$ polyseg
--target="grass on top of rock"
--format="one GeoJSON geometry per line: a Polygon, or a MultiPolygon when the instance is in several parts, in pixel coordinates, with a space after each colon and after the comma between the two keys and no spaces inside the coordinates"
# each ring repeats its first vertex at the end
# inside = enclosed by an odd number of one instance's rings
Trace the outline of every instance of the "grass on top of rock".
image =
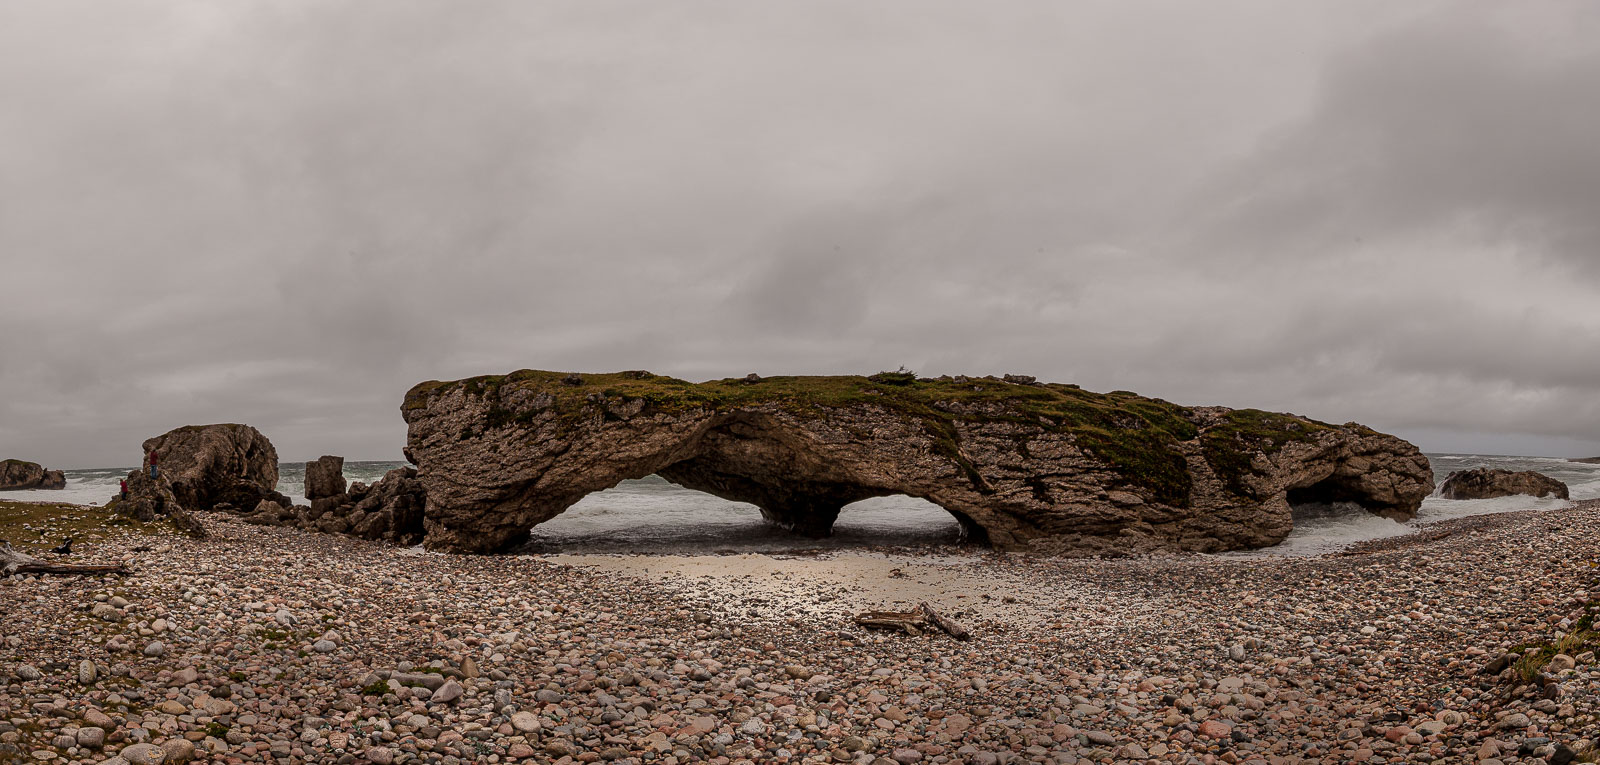
{"type": "MultiPolygon", "coordinates": [[[[755,379],[731,378],[695,383],[641,371],[600,374],[579,374],[534,370],[415,385],[408,393],[403,408],[408,411],[423,409],[433,397],[457,390],[487,402],[486,429],[528,424],[551,412],[562,432],[588,417],[606,417],[623,402],[644,401],[642,415],[683,413],[694,410],[713,412],[772,406],[800,415],[835,409],[871,406],[921,420],[939,452],[975,474],[961,453],[956,423],[1013,422],[1066,435],[1125,479],[1126,486],[1156,501],[1177,506],[1187,505],[1192,482],[1178,444],[1200,436],[1190,408],[1128,392],[1094,393],[1069,384],[1019,384],[992,377],[919,378],[904,369],[867,376],[779,376],[755,379]],[[550,405],[541,409],[508,403],[508,395],[523,390],[549,395],[550,405]]],[[[1276,449],[1292,441],[1309,439],[1333,426],[1293,416],[1241,409],[1204,436],[1205,454],[1233,491],[1246,492],[1242,476],[1252,468],[1241,449],[1276,449]]]]}
{"type": "Polygon", "coordinates": [[[1228,412],[1221,423],[1208,428],[1201,437],[1204,456],[1226,488],[1237,494],[1257,499],[1263,498],[1245,482],[1245,476],[1256,472],[1252,462],[1254,452],[1275,453],[1289,443],[1313,441],[1319,433],[1336,429],[1332,425],[1310,419],[1252,409],[1241,409],[1228,412]]]}

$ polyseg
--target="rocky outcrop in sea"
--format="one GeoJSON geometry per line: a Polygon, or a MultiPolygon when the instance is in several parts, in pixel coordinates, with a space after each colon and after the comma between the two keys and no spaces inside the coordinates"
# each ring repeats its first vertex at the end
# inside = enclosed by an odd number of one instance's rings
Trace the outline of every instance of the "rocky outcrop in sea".
{"type": "Polygon", "coordinates": [[[1471,470],[1452,472],[1438,490],[1443,499],[1458,500],[1485,499],[1517,495],[1540,497],[1554,496],[1563,499],[1569,499],[1569,489],[1565,483],[1534,471],[1515,472],[1502,469],[1477,468],[1471,470]]]}
{"type": "Polygon", "coordinates": [[[65,479],[62,471],[45,469],[38,463],[14,459],[0,460],[0,491],[27,490],[36,489],[55,490],[65,488],[65,479]]]}
{"type": "Polygon", "coordinates": [[[587,494],[654,473],[685,487],[757,505],[770,521],[806,534],[826,535],[843,505],[871,497],[901,494],[927,499],[951,512],[971,534],[1003,549],[1096,554],[1182,550],[1214,551],[1275,545],[1292,529],[1291,504],[1350,501],[1387,518],[1410,519],[1434,486],[1429,463],[1412,444],[1356,424],[1334,425],[1287,414],[1209,407],[1187,407],[1126,392],[1100,394],[1022,376],[917,378],[903,372],[861,377],[750,377],[695,384],[646,372],[588,375],[528,370],[506,375],[417,384],[401,408],[409,427],[407,453],[427,494],[426,544],[433,549],[485,552],[521,543],[531,527],[558,514],[587,494]]]}

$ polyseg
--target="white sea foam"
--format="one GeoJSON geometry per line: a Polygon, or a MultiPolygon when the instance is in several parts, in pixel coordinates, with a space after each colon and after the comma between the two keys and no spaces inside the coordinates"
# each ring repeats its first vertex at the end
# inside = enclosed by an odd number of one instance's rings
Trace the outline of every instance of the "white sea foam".
{"type": "MultiPolygon", "coordinates": [[[[134,467],[65,470],[66,486],[59,490],[0,491],[0,500],[42,502],[87,505],[103,505],[118,494],[120,480],[128,475],[134,467]]],[[[280,478],[277,489],[297,504],[305,503],[303,478],[304,474],[304,463],[280,463],[280,478]]],[[[344,469],[345,477],[351,481],[362,481],[370,484],[381,478],[387,471],[406,464],[395,462],[346,462],[344,469]]]]}
{"type": "MultiPolygon", "coordinates": [[[[1536,498],[1522,495],[1479,500],[1447,500],[1438,496],[1436,487],[1435,495],[1425,499],[1413,521],[1402,523],[1376,516],[1355,505],[1309,506],[1295,509],[1293,530],[1283,543],[1273,547],[1227,554],[1237,557],[1287,556],[1291,557],[1324,554],[1346,548],[1358,542],[1408,534],[1425,525],[1458,518],[1521,510],[1554,510],[1570,506],[1571,502],[1555,498],[1536,498]]],[[[1451,472],[1484,467],[1518,471],[1533,470],[1567,483],[1572,501],[1600,498],[1600,465],[1573,463],[1560,458],[1503,456],[1497,455],[1430,455],[1437,485],[1441,485],[1451,472]]]]}

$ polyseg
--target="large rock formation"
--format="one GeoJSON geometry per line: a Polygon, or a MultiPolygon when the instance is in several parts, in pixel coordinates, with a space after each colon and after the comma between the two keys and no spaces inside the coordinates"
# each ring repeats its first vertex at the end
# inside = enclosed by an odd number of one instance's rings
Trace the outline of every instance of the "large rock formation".
{"type": "Polygon", "coordinates": [[[253,524],[294,527],[331,533],[341,533],[368,539],[381,539],[409,546],[422,540],[425,503],[422,485],[414,468],[401,468],[389,471],[379,482],[369,487],[357,482],[346,488],[342,472],[343,459],[339,457],[324,457],[307,465],[307,495],[312,505],[290,507],[283,501],[264,499],[253,507],[239,509],[245,521],[253,524]],[[338,493],[328,493],[333,486],[339,487],[338,493]]]}
{"type": "Polygon", "coordinates": [[[1555,496],[1564,499],[1569,499],[1569,489],[1563,482],[1533,471],[1514,472],[1509,470],[1479,468],[1471,470],[1452,472],[1438,490],[1442,498],[1456,500],[1483,499],[1517,495],[1527,495],[1537,497],[1555,496]]]}
{"type": "Polygon", "coordinates": [[[323,456],[317,460],[306,463],[304,474],[305,497],[309,500],[334,497],[344,494],[347,488],[346,482],[342,474],[343,458],[338,456],[323,456]]]}
{"type": "Polygon", "coordinates": [[[190,509],[209,510],[218,504],[227,503],[236,507],[253,506],[264,497],[275,493],[279,475],[277,453],[269,440],[252,426],[236,424],[217,424],[201,426],[184,426],[143,442],[144,455],[154,451],[159,455],[159,476],[170,482],[173,493],[183,506],[190,509]]]}
{"type": "Polygon", "coordinates": [[[508,375],[419,384],[406,395],[402,412],[409,426],[407,453],[427,494],[426,546],[459,551],[496,551],[521,543],[531,527],[560,513],[587,494],[654,473],[686,487],[757,505],[768,519],[807,534],[826,534],[843,505],[870,497],[903,494],[926,499],[950,511],[970,533],[1005,549],[1087,553],[1169,550],[1213,551],[1274,545],[1292,529],[1291,502],[1353,502],[1388,518],[1410,518],[1433,487],[1430,465],[1413,445],[1355,424],[1336,426],[1290,415],[1218,408],[1189,408],[1124,392],[1098,394],[1024,377],[918,379],[902,372],[860,377],[751,377],[695,384],[642,372],[590,375],[525,370],[508,375]]]}
{"type": "Polygon", "coordinates": [[[143,442],[144,465],[128,475],[129,497],[107,505],[117,513],[148,521],[157,516],[171,516],[179,527],[200,537],[204,533],[191,513],[218,507],[256,507],[264,498],[288,504],[287,498],[277,492],[278,464],[275,448],[263,434],[248,425],[221,424],[182,427],[143,442]],[[151,480],[148,470],[148,456],[153,450],[158,456],[158,477],[151,480]]]}
{"type": "Polygon", "coordinates": [[[47,470],[37,463],[13,459],[0,460],[0,491],[40,489],[52,490],[65,488],[65,480],[63,472],[58,470],[47,470]]]}

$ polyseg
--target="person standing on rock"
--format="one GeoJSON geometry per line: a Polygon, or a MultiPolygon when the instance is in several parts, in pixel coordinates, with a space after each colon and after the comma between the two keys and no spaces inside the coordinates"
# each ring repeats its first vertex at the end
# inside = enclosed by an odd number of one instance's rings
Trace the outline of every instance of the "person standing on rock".
{"type": "Polygon", "coordinates": [[[120,496],[123,501],[127,500],[128,496],[127,480],[123,478],[120,482],[120,496]]]}
{"type": "Polygon", "coordinates": [[[149,454],[148,460],[149,464],[149,474],[151,479],[154,480],[158,477],[158,453],[153,449],[149,454]]]}

